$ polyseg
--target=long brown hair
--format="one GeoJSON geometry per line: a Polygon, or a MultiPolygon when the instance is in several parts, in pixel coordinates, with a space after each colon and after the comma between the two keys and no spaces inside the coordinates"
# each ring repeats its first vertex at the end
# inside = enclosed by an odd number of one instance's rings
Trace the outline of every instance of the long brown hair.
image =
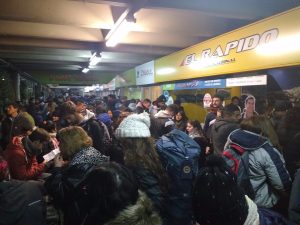
{"type": "Polygon", "coordinates": [[[154,140],[151,137],[147,138],[122,138],[121,141],[125,149],[124,156],[125,165],[130,166],[140,166],[150,170],[158,179],[160,187],[161,187],[162,191],[166,192],[168,187],[168,177],[162,165],[158,154],[155,149],[154,144],[154,140]]]}

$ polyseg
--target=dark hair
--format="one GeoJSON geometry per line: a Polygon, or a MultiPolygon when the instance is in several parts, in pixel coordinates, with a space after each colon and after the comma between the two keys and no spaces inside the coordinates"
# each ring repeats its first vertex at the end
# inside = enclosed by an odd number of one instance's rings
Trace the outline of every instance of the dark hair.
{"type": "Polygon", "coordinates": [[[216,94],[212,97],[215,98],[219,98],[221,101],[222,103],[224,101],[224,97],[223,96],[219,94],[216,94]]]}
{"type": "Polygon", "coordinates": [[[125,157],[124,159],[125,165],[130,166],[139,166],[149,170],[158,178],[159,184],[162,190],[166,193],[168,185],[168,180],[166,172],[163,167],[160,160],[159,156],[155,148],[154,141],[152,138],[119,138],[125,149],[124,153],[125,157]]]}
{"type": "Polygon", "coordinates": [[[19,110],[20,108],[20,104],[19,104],[16,102],[8,102],[6,105],[5,103],[6,107],[10,106],[14,106],[12,107],[15,108],[19,110]]]}
{"type": "Polygon", "coordinates": [[[262,131],[261,126],[258,120],[258,117],[256,116],[254,116],[248,119],[243,119],[240,125],[240,127],[241,129],[249,131],[257,134],[261,134],[262,131]]]}
{"type": "Polygon", "coordinates": [[[235,99],[236,100],[240,101],[240,98],[237,96],[233,96],[231,99],[232,103],[235,99]]]}
{"type": "MultiPolygon", "coordinates": [[[[176,113],[179,114],[182,116],[182,119],[181,119],[182,121],[187,121],[188,119],[185,113],[185,111],[181,110],[176,113]]],[[[175,121],[176,121],[176,117],[175,117],[175,121]]],[[[176,115],[175,115],[176,116],[176,115]]]]}
{"type": "Polygon", "coordinates": [[[147,98],[146,97],[143,101],[143,102],[150,103],[151,105],[151,100],[147,98]]]}
{"type": "Polygon", "coordinates": [[[59,111],[59,116],[61,117],[65,116],[69,114],[75,114],[76,112],[76,104],[75,106],[74,102],[70,101],[66,101],[68,102],[65,102],[60,106],[59,111]]]}
{"type": "Polygon", "coordinates": [[[238,106],[233,104],[233,103],[230,104],[225,106],[223,110],[222,111],[223,115],[227,115],[230,116],[234,115],[235,112],[238,111],[240,112],[240,110],[238,106]]]}
{"type": "Polygon", "coordinates": [[[107,109],[103,106],[101,105],[99,105],[97,106],[95,111],[98,116],[98,114],[107,113],[107,109]]]}
{"type": "Polygon", "coordinates": [[[87,199],[89,203],[88,216],[85,224],[103,224],[117,216],[119,212],[126,208],[127,206],[135,204],[138,198],[138,187],[135,179],[133,175],[130,170],[116,163],[102,163],[101,166],[96,167],[87,177],[84,183],[87,199]]]}
{"type": "Polygon", "coordinates": [[[190,124],[200,132],[202,132],[203,135],[203,130],[199,121],[197,120],[188,120],[189,125],[190,124]]]}
{"type": "Polygon", "coordinates": [[[179,106],[175,104],[171,104],[167,106],[166,109],[167,110],[168,110],[174,113],[175,116],[177,114],[179,109],[178,107],[179,106]]]}
{"type": "Polygon", "coordinates": [[[36,128],[28,137],[32,142],[36,141],[45,142],[50,140],[50,136],[48,132],[45,129],[41,128],[36,128]]]}

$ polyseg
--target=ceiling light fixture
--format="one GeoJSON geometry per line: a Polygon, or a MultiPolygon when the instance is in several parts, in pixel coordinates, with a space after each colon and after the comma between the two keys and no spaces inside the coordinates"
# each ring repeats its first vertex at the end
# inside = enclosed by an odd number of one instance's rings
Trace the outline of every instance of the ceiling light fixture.
{"type": "Polygon", "coordinates": [[[134,30],[135,23],[136,21],[132,12],[131,14],[129,10],[126,10],[120,17],[114,25],[114,27],[110,30],[105,39],[106,39],[106,46],[109,47],[115,47],[130,31],[134,30]]]}
{"type": "Polygon", "coordinates": [[[95,66],[96,65],[101,61],[101,57],[100,53],[95,52],[90,59],[89,65],[91,66],[95,66]]]}
{"type": "Polygon", "coordinates": [[[90,69],[89,68],[85,68],[81,71],[84,73],[87,73],[90,69]]]}

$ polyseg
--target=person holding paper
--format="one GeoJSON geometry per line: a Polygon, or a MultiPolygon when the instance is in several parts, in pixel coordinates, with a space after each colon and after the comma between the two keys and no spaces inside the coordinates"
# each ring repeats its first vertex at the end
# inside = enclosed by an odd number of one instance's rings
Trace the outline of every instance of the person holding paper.
{"type": "Polygon", "coordinates": [[[13,179],[24,180],[33,180],[38,178],[44,171],[46,166],[46,162],[38,163],[36,157],[37,154],[41,153],[43,145],[49,141],[50,137],[47,131],[41,128],[35,128],[28,136],[22,135],[13,137],[11,141],[8,145],[4,153],[4,157],[8,162],[10,170],[11,176],[13,179]]]}
{"type": "Polygon", "coordinates": [[[63,211],[64,217],[64,225],[78,225],[83,224],[85,215],[87,214],[87,207],[89,203],[84,201],[85,188],[83,182],[85,178],[95,167],[100,165],[104,162],[108,162],[110,159],[99,151],[92,147],[93,143],[92,140],[84,130],[84,129],[78,126],[70,126],[60,130],[57,135],[59,143],[60,154],[57,154],[54,160],[54,166],[52,175],[46,180],[45,185],[47,192],[53,197],[55,205],[63,211]]]}

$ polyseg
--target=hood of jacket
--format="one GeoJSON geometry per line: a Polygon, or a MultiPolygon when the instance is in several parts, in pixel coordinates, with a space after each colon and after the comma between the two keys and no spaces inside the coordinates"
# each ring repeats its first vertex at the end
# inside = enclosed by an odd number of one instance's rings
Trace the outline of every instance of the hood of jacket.
{"type": "Polygon", "coordinates": [[[153,116],[156,118],[169,118],[173,117],[169,115],[165,110],[162,110],[160,111],[153,116]]]}
{"type": "Polygon", "coordinates": [[[75,154],[73,158],[70,162],[70,165],[77,165],[84,164],[99,165],[104,162],[108,162],[109,160],[110,159],[106,156],[100,153],[99,151],[92,147],[88,147],[86,148],[82,148],[79,152],[75,154]]]}
{"type": "Polygon", "coordinates": [[[268,143],[268,139],[258,134],[248,131],[240,129],[236,129],[238,130],[234,130],[228,137],[229,143],[233,143],[239,146],[240,146],[246,150],[251,151],[255,150],[261,147],[265,144],[268,143]]]}
{"type": "Polygon", "coordinates": [[[153,205],[151,201],[146,195],[146,194],[140,191],[139,193],[139,197],[136,203],[136,204],[128,206],[128,207],[123,210],[112,220],[104,224],[105,225],[145,225],[143,224],[152,225],[162,225],[162,222],[160,217],[156,211],[154,210],[153,205]]]}
{"type": "Polygon", "coordinates": [[[238,125],[238,123],[236,121],[232,120],[225,119],[221,118],[218,118],[214,124],[214,129],[218,132],[219,129],[225,126],[238,125]]]}

